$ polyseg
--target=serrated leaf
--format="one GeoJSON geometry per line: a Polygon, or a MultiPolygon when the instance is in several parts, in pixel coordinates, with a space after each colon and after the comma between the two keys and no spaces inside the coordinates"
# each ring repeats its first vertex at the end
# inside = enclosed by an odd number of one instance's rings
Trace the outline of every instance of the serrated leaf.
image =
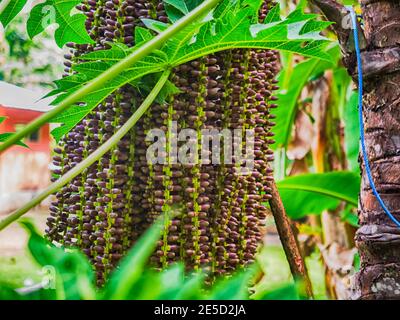
{"type": "Polygon", "coordinates": [[[26,4],[28,0],[2,0],[0,3],[0,21],[2,24],[4,28],[18,15],[26,4]]]}
{"type": "Polygon", "coordinates": [[[191,11],[203,2],[202,0],[164,0],[164,5],[167,15],[169,19],[172,23],[175,22],[191,11]]]}
{"type": "MultiPolygon", "coordinates": [[[[243,7],[248,6],[254,10],[254,12],[260,13],[259,12],[259,11],[264,1],[265,0],[242,0],[242,2],[241,4],[243,7]]],[[[258,19],[254,20],[257,21],[258,21],[258,19]]]]}
{"type": "MultiPolygon", "coordinates": [[[[53,134],[57,140],[72,128],[107,96],[123,85],[128,83],[134,85],[143,77],[149,74],[155,74],[162,71],[166,68],[172,68],[206,55],[225,50],[240,48],[278,49],[305,55],[329,61],[332,57],[323,51],[329,41],[316,34],[319,25],[322,29],[325,24],[313,24],[309,27],[312,32],[301,33],[305,25],[316,18],[316,14],[305,14],[297,10],[284,20],[279,20],[276,11],[271,11],[266,20],[273,22],[254,29],[253,21],[258,17],[258,10],[246,1],[225,0],[218,9],[218,16],[210,20],[202,20],[192,24],[180,32],[171,39],[160,49],[139,62],[104,85],[102,89],[88,95],[84,98],[80,107],[74,106],[57,117],[56,122],[61,122],[65,125],[54,130],[53,134]]],[[[137,44],[134,48],[129,48],[123,45],[113,45],[110,50],[95,51],[80,57],[85,62],[73,67],[73,71],[79,73],[56,82],[58,87],[52,94],[61,94],[54,103],[58,103],[81,86],[96,78],[98,74],[105,72],[110,67],[134,52],[141,44],[137,44]]],[[[149,34],[140,29],[139,33],[141,40],[150,39],[149,34]]]]}
{"type": "Polygon", "coordinates": [[[71,13],[75,6],[82,2],[79,0],[46,0],[46,2],[38,4],[31,10],[29,18],[27,22],[27,30],[30,37],[33,38],[44,31],[50,25],[57,23],[58,27],[55,33],[55,41],[60,48],[70,41],[79,44],[83,44],[94,43],[86,31],[85,23],[86,19],[85,15],[81,13],[71,13]]]}
{"type": "MultiPolygon", "coordinates": [[[[315,30],[309,33],[300,34],[302,27],[309,21],[315,20],[317,16],[313,14],[305,14],[298,10],[289,15],[286,19],[272,23],[264,24],[253,24],[255,11],[252,7],[247,6],[241,8],[234,14],[228,10],[220,17],[216,20],[209,21],[204,24],[196,36],[196,40],[194,43],[188,42],[183,46],[172,46],[166,48],[170,61],[180,64],[216,52],[236,48],[273,49],[292,52],[306,56],[313,57],[330,61],[330,56],[323,51],[329,41],[321,37],[315,30]]],[[[266,18],[267,21],[277,19],[276,12],[270,12],[266,18]]],[[[321,24],[321,28],[325,25],[321,24]]]]}
{"type": "Polygon", "coordinates": [[[328,21],[324,21],[312,20],[311,21],[307,21],[302,27],[299,33],[302,34],[306,34],[311,33],[316,31],[319,32],[324,29],[328,28],[331,24],[332,26],[332,22],[328,21]]]}
{"type": "Polygon", "coordinates": [[[202,0],[163,0],[164,4],[170,5],[177,9],[184,15],[188,14],[189,12],[195,8],[200,4],[201,4],[202,0]]]}
{"type": "MultiPolygon", "coordinates": [[[[0,143],[6,141],[9,137],[13,135],[13,133],[8,133],[9,132],[5,133],[0,133],[0,143]]],[[[28,148],[29,148],[26,144],[21,141],[20,141],[15,144],[23,147],[28,148]]],[[[1,117],[0,118],[0,124],[6,120],[8,118],[3,116],[1,117]]]]}
{"type": "Polygon", "coordinates": [[[308,214],[319,214],[323,211],[329,209],[335,209],[342,200],[353,206],[357,206],[359,189],[360,189],[360,176],[354,172],[342,171],[319,174],[307,174],[289,177],[276,183],[277,184],[283,203],[288,215],[292,218],[297,219],[303,217],[308,214]]]}
{"type": "MultiPolygon", "coordinates": [[[[6,132],[8,133],[1,133],[0,136],[0,143],[4,142],[5,141],[11,136],[15,133],[10,133],[6,132]]],[[[21,146],[27,148],[28,148],[30,147],[21,141],[20,141],[16,143],[16,145],[21,146]]]]}
{"type": "MultiPolygon", "coordinates": [[[[86,95],[82,105],[75,105],[70,107],[59,115],[52,119],[52,123],[60,123],[63,125],[52,130],[52,134],[56,141],[59,141],[63,135],[67,133],[89,113],[107,97],[120,87],[126,84],[130,84],[148,74],[162,71],[165,64],[165,57],[161,54],[156,53],[147,57],[126,70],[117,77],[105,83],[103,87],[86,95]]],[[[91,80],[97,77],[98,74],[105,71],[116,61],[127,53],[121,50],[121,46],[113,46],[105,60],[106,61],[97,61],[105,57],[106,51],[99,51],[88,54],[84,58],[87,62],[79,64],[73,67],[74,71],[81,72],[77,74],[85,75],[85,77],[79,77],[75,75],[59,80],[57,84],[58,88],[55,93],[63,93],[53,101],[52,105],[55,105],[77,89],[91,80]],[[85,79],[79,82],[78,80],[85,79]]]]}
{"type": "Polygon", "coordinates": [[[151,30],[155,31],[156,33],[160,33],[164,31],[168,28],[169,25],[160,21],[151,19],[143,18],[141,20],[146,27],[151,30]]]}
{"type": "Polygon", "coordinates": [[[264,24],[268,24],[281,21],[280,12],[280,6],[275,6],[271,8],[268,15],[267,16],[264,21],[264,24]]]}
{"type": "MultiPolygon", "coordinates": [[[[181,93],[181,90],[173,83],[169,80],[167,80],[157,97],[155,101],[157,103],[162,104],[167,102],[167,98],[175,95],[181,93]]],[[[140,89],[140,92],[147,96],[156,84],[159,78],[159,76],[158,75],[150,74],[150,75],[143,77],[143,79],[137,84],[140,89]]]]}
{"type": "Polygon", "coordinates": [[[153,36],[150,30],[147,29],[142,27],[136,27],[135,30],[135,38],[134,38],[137,45],[140,44],[141,44],[150,40],[154,37],[153,36]]]}

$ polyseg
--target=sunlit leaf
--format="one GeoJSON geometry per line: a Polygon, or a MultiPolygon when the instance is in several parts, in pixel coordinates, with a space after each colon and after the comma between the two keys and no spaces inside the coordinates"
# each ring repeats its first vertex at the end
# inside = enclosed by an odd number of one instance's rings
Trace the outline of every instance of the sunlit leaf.
{"type": "Polygon", "coordinates": [[[175,22],[191,11],[203,2],[202,0],[164,0],[163,2],[168,17],[171,22],[175,22]]]}
{"type": "Polygon", "coordinates": [[[3,27],[6,27],[21,11],[26,4],[28,0],[1,0],[0,3],[0,22],[2,23],[3,27]]]}
{"type": "Polygon", "coordinates": [[[86,18],[84,14],[75,12],[73,14],[72,11],[77,5],[81,3],[81,0],[46,0],[46,2],[38,4],[31,10],[29,18],[27,22],[27,30],[30,37],[33,38],[44,31],[48,27],[56,23],[58,27],[55,33],[55,40],[58,46],[62,47],[68,42],[73,42],[79,44],[84,44],[93,43],[93,41],[87,33],[85,25],[86,18]]]}
{"type": "Polygon", "coordinates": [[[308,214],[319,214],[323,211],[329,209],[334,209],[339,205],[340,201],[344,201],[354,206],[357,206],[359,189],[360,189],[360,176],[353,172],[339,171],[320,174],[307,174],[289,177],[276,183],[277,184],[283,203],[288,215],[292,218],[297,219],[303,217],[308,214]]]}
{"type": "Polygon", "coordinates": [[[274,129],[275,137],[274,136],[275,143],[272,148],[286,147],[288,144],[291,136],[293,124],[297,110],[297,104],[302,90],[310,78],[319,74],[337,64],[340,56],[340,51],[337,45],[328,50],[327,53],[331,57],[329,62],[324,60],[314,59],[310,59],[299,63],[293,68],[283,66],[283,69],[278,78],[279,82],[280,90],[277,95],[278,97],[279,108],[272,111],[276,116],[274,129]]]}

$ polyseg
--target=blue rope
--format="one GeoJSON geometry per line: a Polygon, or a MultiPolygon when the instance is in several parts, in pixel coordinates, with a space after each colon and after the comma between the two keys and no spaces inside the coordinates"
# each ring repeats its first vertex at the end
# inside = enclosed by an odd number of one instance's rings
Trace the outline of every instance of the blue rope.
{"type": "Polygon", "coordinates": [[[351,7],[347,7],[350,11],[353,28],[355,46],[357,59],[358,77],[358,82],[359,92],[358,96],[359,112],[360,134],[361,146],[363,158],[368,179],[373,192],[380,205],[389,218],[400,228],[400,223],[393,215],[386,206],[379,193],[376,188],[371,172],[370,165],[366,149],[364,130],[363,109],[363,80],[362,65],[358,34],[357,23],[357,17],[353,8],[351,7]]]}

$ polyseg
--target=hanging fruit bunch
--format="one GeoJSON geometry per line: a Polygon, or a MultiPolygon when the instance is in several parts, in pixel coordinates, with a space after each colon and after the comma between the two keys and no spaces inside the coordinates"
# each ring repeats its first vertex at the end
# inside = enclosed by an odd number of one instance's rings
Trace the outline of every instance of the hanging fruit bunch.
{"type": "MultiPolygon", "coordinates": [[[[184,261],[188,269],[205,268],[215,275],[229,273],[252,262],[261,238],[261,228],[267,213],[264,203],[269,199],[268,181],[273,178],[268,163],[274,158],[269,146],[273,142],[271,109],[276,107],[273,91],[277,89],[275,77],[278,70],[277,55],[274,51],[238,49],[210,55],[180,66],[173,71],[170,80],[180,91],[165,102],[153,105],[130,133],[123,138],[115,148],[58,192],[50,209],[46,233],[51,240],[66,247],[78,247],[89,257],[97,273],[98,284],[102,285],[118,261],[160,214],[176,211],[180,212],[166,224],[151,262],[157,268],[163,268],[175,261],[184,261]],[[254,130],[254,166],[250,174],[240,174],[241,162],[211,164],[203,163],[187,164],[177,163],[168,152],[174,136],[169,128],[172,121],[177,123],[178,129],[189,128],[197,132],[197,144],[201,144],[202,129],[233,130],[254,130]],[[146,154],[150,144],[145,138],[154,127],[165,132],[167,157],[165,164],[154,164],[148,161],[146,154]]],[[[82,55],[91,51],[107,49],[110,42],[122,43],[133,47],[136,26],[144,27],[143,18],[169,22],[162,1],[150,0],[103,1],[86,0],[77,8],[87,15],[86,29],[95,43],[88,45],[69,44],[70,54],[66,55],[66,74],[71,74],[71,66],[79,64],[82,55]]],[[[54,180],[69,171],[106,141],[125,123],[142,101],[141,94],[128,85],[119,89],[96,108],[60,141],[54,155],[54,180]]],[[[263,20],[273,3],[265,0],[258,17],[263,20]]],[[[242,148],[246,148],[246,142],[240,142],[242,148]]]]}

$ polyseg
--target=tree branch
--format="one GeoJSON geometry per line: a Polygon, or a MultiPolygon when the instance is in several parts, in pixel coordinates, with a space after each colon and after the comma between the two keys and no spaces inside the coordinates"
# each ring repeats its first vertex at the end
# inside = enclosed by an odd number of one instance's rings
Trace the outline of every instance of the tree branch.
{"type": "Polygon", "coordinates": [[[269,186],[271,189],[271,195],[272,197],[269,202],[279,236],[285,252],[290,268],[292,274],[295,279],[300,279],[305,287],[305,293],[309,298],[313,298],[313,294],[311,282],[307,272],[304,260],[302,256],[295,236],[288,218],[279,193],[274,181],[270,181],[269,186]]]}

